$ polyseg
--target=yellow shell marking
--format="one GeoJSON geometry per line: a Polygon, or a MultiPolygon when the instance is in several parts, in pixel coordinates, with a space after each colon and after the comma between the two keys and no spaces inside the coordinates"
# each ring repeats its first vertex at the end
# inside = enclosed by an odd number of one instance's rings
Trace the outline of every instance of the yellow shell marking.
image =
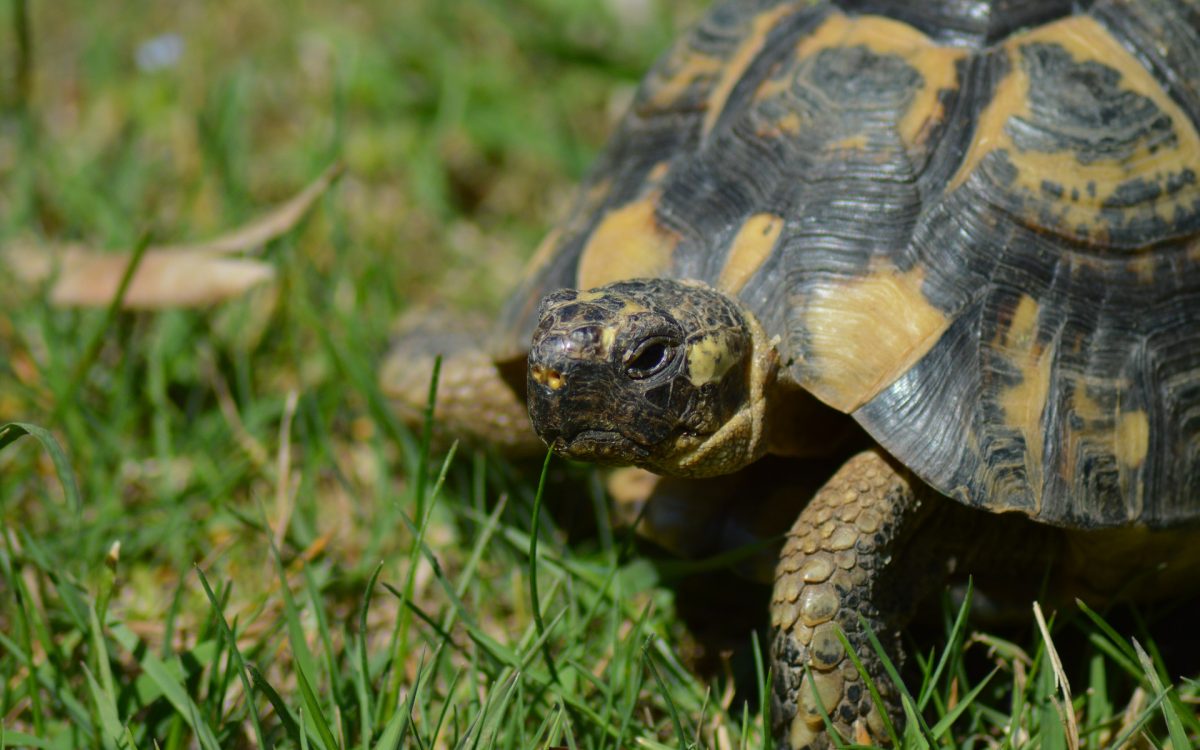
{"type": "Polygon", "coordinates": [[[1003,346],[1022,378],[1020,382],[1005,391],[1000,397],[1006,423],[1016,428],[1023,438],[1026,446],[1025,461],[1026,475],[1030,491],[1038,498],[1042,486],[1043,462],[1045,434],[1042,419],[1049,392],[1054,350],[1037,345],[1037,328],[1038,306],[1031,296],[1025,295],[1020,299],[1009,328],[1005,334],[1003,346]]]}
{"type": "MultiPolygon", "coordinates": [[[[1071,407],[1076,419],[1067,422],[1066,438],[1068,442],[1062,470],[1065,479],[1072,480],[1076,474],[1078,457],[1090,446],[1093,454],[1109,450],[1115,458],[1120,481],[1125,488],[1137,478],[1133,474],[1144,462],[1148,453],[1150,428],[1148,415],[1142,410],[1121,411],[1119,401],[1114,409],[1105,409],[1099,402],[1087,395],[1085,384],[1077,379],[1074,385],[1071,407]],[[1072,422],[1078,421],[1079,427],[1071,427],[1072,422]]],[[[1132,498],[1131,506],[1126,509],[1129,514],[1136,515],[1142,511],[1142,488],[1139,484],[1132,498]]],[[[1106,383],[1106,387],[1121,389],[1123,383],[1106,383]]]]}
{"type": "Polygon", "coordinates": [[[795,11],[795,6],[788,4],[783,4],[771,10],[754,17],[750,32],[737,49],[733,55],[720,69],[719,77],[708,98],[707,107],[702,132],[705,137],[710,133],[726,104],[728,97],[737,83],[750,65],[762,50],[769,34],[781,18],[795,11]]]}
{"type": "MultiPolygon", "coordinates": [[[[1141,64],[1096,21],[1086,16],[1072,16],[1011,37],[1004,45],[1013,63],[1011,72],[998,84],[993,98],[978,119],[974,138],[959,168],[947,187],[948,192],[963,184],[987,154],[1005,148],[1018,174],[1011,188],[1038,195],[1044,179],[1050,179],[1063,186],[1063,196],[1056,203],[1064,227],[1087,227],[1093,240],[1102,238],[1107,221],[1101,214],[1102,205],[1114,186],[1140,176],[1151,178],[1177,172],[1186,166],[1200,172],[1200,137],[1188,117],[1141,64]],[[1076,62],[1095,61],[1120,71],[1120,86],[1152,101],[1175,125],[1175,145],[1158,144],[1154,153],[1144,144],[1128,159],[1097,160],[1084,165],[1070,149],[1057,152],[1023,151],[1016,146],[1006,127],[1016,117],[1030,118],[1029,77],[1022,64],[1020,47],[1035,41],[1061,45],[1076,62]]],[[[1191,212],[1194,201],[1200,200],[1200,186],[1192,185],[1157,200],[1152,209],[1166,224],[1174,223],[1176,208],[1191,212]]]]}
{"type": "Polygon", "coordinates": [[[784,221],[781,217],[767,213],[754,214],[746,220],[732,241],[725,264],[720,273],[717,283],[717,288],[730,295],[736,295],[770,255],[784,225],[784,221]]]}
{"type": "Polygon", "coordinates": [[[1117,419],[1116,432],[1115,453],[1121,465],[1125,467],[1139,467],[1145,460],[1149,444],[1149,423],[1147,414],[1142,410],[1122,413],[1117,419]]]}
{"type": "MultiPolygon", "coordinates": [[[[1102,444],[1111,449],[1122,467],[1135,468],[1141,465],[1147,455],[1149,440],[1149,423],[1147,414],[1143,410],[1121,411],[1119,402],[1115,410],[1106,410],[1095,400],[1087,395],[1085,385],[1076,381],[1072,401],[1072,410],[1084,425],[1080,432],[1094,442],[1102,444]]],[[[1112,383],[1110,387],[1121,389],[1122,383],[1112,383]]]]}
{"type": "Polygon", "coordinates": [[[770,33],[779,21],[796,10],[796,4],[784,3],[766,12],[755,15],[745,36],[730,56],[713,56],[702,54],[686,44],[677,48],[667,65],[668,77],[657,81],[648,100],[638,108],[644,112],[669,108],[682,98],[691,87],[712,82],[704,104],[705,114],[702,132],[706,137],[723,110],[729,95],[747,69],[762,50],[770,33]]]}
{"type": "Polygon", "coordinates": [[[856,151],[865,150],[869,145],[869,140],[866,133],[858,133],[828,144],[831,151],[856,151]]]}
{"type": "Polygon", "coordinates": [[[673,251],[678,241],[677,235],[661,228],[656,221],[655,211],[660,195],[657,190],[647,195],[608,212],[595,229],[582,252],[577,273],[577,287],[584,289],[592,289],[612,282],[629,279],[661,276],[670,268],[673,251]]]}
{"type": "MultiPolygon", "coordinates": [[[[802,60],[826,49],[850,46],[864,46],[876,55],[894,55],[900,57],[920,73],[924,84],[915,93],[897,127],[898,134],[908,148],[919,145],[932,127],[945,116],[937,96],[941,90],[958,88],[955,62],[966,55],[966,50],[941,46],[915,28],[904,23],[880,16],[865,15],[851,18],[839,12],[834,12],[814,32],[801,40],[796,49],[796,58],[802,60]]],[[[788,77],[783,79],[767,79],[756,92],[755,99],[760,101],[785,91],[792,83],[788,77]]],[[[796,132],[803,124],[795,113],[789,113],[776,124],[782,132],[796,132]]],[[[859,144],[849,141],[837,145],[853,147],[859,144]]]]}
{"type": "Polygon", "coordinates": [[[923,270],[917,269],[902,273],[888,263],[875,263],[866,276],[820,289],[808,301],[804,326],[810,337],[811,363],[819,372],[819,381],[805,384],[821,400],[844,412],[852,412],[887,387],[925,355],[950,324],[945,315],[929,303],[922,293],[923,270]]]}

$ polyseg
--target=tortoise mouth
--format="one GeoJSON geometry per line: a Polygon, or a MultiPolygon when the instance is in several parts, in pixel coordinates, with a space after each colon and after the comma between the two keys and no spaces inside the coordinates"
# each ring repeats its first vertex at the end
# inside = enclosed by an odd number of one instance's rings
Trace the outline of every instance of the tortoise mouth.
{"type": "Polygon", "coordinates": [[[616,430],[583,429],[570,436],[560,436],[554,439],[551,445],[555,453],[571,459],[584,460],[603,463],[621,463],[625,464],[650,457],[650,450],[616,430]]]}

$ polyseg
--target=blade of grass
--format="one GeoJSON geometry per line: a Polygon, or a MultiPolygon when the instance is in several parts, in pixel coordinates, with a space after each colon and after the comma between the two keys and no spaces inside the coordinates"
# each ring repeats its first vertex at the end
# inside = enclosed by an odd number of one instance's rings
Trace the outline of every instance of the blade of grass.
{"type": "Polygon", "coordinates": [[[914,750],[930,750],[931,745],[927,738],[922,733],[922,717],[918,714],[910,696],[901,694],[902,709],[905,715],[904,740],[904,747],[914,750]]]}
{"type": "Polygon", "coordinates": [[[57,403],[60,410],[75,402],[83,383],[99,355],[105,336],[112,327],[120,311],[122,302],[129,288],[130,283],[150,244],[151,236],[146,231],[139,239],[122,274],[116,291],[106,310],[102,323],[93,330],[68,382],[68,388],[57,403]]]}
{"type": "Polygon", "coordinates": [[[960,699],[930,730],[931,734],[935,740],[940,740],[946,734],[957,719],[974,701],[1000,670],[997,666],[990,672],[973,688],[960,699]]]}
{"type": "Polygon", "coordinates": [[[1139,613],[1135,609],[1133,613],[1138,625],[1138,629],[1145,643],[1144,649],[1156,671],[1157,676],[1161,683],[1167,686],[1168,696],[1166,700],[1170,703],[1175,714],[1185,726],[1185,730],[1189,729],[1194,734],[1200,734],[1200,716],[1185,703],[1179,691],[1172,686],[1161,654],[1139,613]]]}
{"type": "MultiPolygon", "coordinates": [[[[37,618],[34,602],[23,578],[9,562],[16,557],[12,537],[7,533],[2,532],[8,555],[0,556],[0,568],[15,598],[16,622],[16,637],[20,644],[21,656],[33,654],[33,623],[37,618]]],[[[28,658],[29,667],[26,671],[25,683],[34,722],[34,731],[38,734],[44,736],[46,727],[38,680],[37,669],[32,667],[32,658],[28,658]]],[[[55,653],[48,650],[49,655],[55,653]]]]}
{"type": "Polygon", "coordinates": [[[297,663],[295,672],[304,705],[307,710],[306,717],[315,729],[324,749],[329,750],[338,750],[339,745],[335,739],[322,710],[318,699],[311,686],[302,666],[297,663]]]}
{"type": "Polygon", "coordinates": [[[1157,698],[1161,699],[1160,704],[1164,719],[1166,723],[1173,748],[1186,748],[1191,746],[1182,722],[1169,698],[1174,688],[1164,685],[1152,660],[1137,640],[1133,638],[1132,645],[1145,671],[1145,678],[1150,684],[1157,698]]]}
{"type": "Polygon", "coordinates": [[[423,418],[419,453],[413,492],[415,507],[415,518],[424,519],[425,501],[425,491],[428,478],[428,464],[432,443],[435,406],[442,363],[442,359],[440,355],[435,357],[429,383],[428,397],[423,418]]]}
{"type": "Polygon", "coordinates": [[[1093,653],[1089,661],[1089,672],[1088,689],[1086,695],[1086,727],[1084,733],[1090,748],[1098,748],[1098,743],[1103,741],[1098,732],[1113,719],[1113,708],[1108,695],[1108,682],[1103,653],[1093,653]]]}
{"type": "Polygon", "coordinates": [[[803,664],[805,676],[803,682],[809,689],[822,720],[828,740],[839,750],[843,750],[847,747],[847,743],[834,726],[828,709],[825,705],[819,694],[808,663],[803,664]]]}
{"type": "MultiPolygon", "coordinates": [[[[931,736],[931,731],[923,716],[916,708],[916,703],[901,677],[897,668],[882,645],[873,629],[864,617],[859,613],[859,620],[871,646],[900,697],[906,713],[911,713],[915,720],[913,727],[919,727],[922,737],[928,740],[931,736]]],[[[855,655],[844,635],[839,627],[839,637],[853,661],[855,655]]]]}
{"type": "MultiPolygon", "coordinates": [[[[433,737],[439,737],[454,701],[444,701],[440,712],[437,718],[432,724],[430,734],[433,737]]],[[[463,676],[463,670],[457,670],[454,674],[445,690],[445,695],[454,695],[458,685],[463,676]]]]}
{"type": "MultiPolygon", "coordinates": [[[[402,511],[398,515],[413,535],[414,539],[407,558],[408,566],[405,577],[403,601],[410,601],[415,589],[418,561],[424,546],[424,537],[431,519],[434,505],[438,495],[436,491],[431,496],[431,501],[423,516],[417,516],[419,526],[415,526],[402,511]]],[[[393,656],[393,664],[403,663],[408,651],[409,630],[411,619],[407,609],[401,611],[392,634],[391,652],[393,656]]],[[[387,723],[397,702],[404,676],[402,670],[394,669],[389,682],[378,723],[387,723]]],[[[457,446],[457,441],[451,445],[443,462],[436,487],[440,488],[456,453],[457,446]]],[[[426,464],[430,445],[424,441],[419,452],[424,457],[418,461],[422,467],[426,464]]],[[[431,391],[435,396],[436,380],[434,376],[431,391]]],[[[430,441],[432,433],[430,427],[429,435],[430,441]]],[[[433,562],[436,568],[436,558],[433,562]]]]}
{"type": "Polygon", "coordinates": [[[268,740],[263,732],[246,663],[237,644],[235,636],[226,619],[217,598],[199,565],[195,565],[195,569],[210,604],[213,617],[224,636],[232,653],[238,672],[258,746],[269,750],[275,746],[268,740]]]}
{"type": "Polygon", "coordinates": [[[691,746],[684,728],[682,719],[669,690],[654,661],[654,652],[650,647],[655,637],[651,636],[644,644],[642,650],[644,662],[652,675],[660,691],[660,695],[666,703],[667,711],[672,723],[678,742],[677,748],[686,748],[691,746]]]}
{"type": "Polygon", "coordinates": [[[284,700],[275,689],[252,664],[249,669],[255,687],[262,692],[274,710],[290,740],[297,745],[303,744],[302,735],[297,718],[284,700]]]}
{"type": "MultiPolygon", "coordinates": [[[[874,704],[879,713],[886,732],[893,746],[900,746],[900,740],[894,725],[890,719],[886,705],[872,677],[868,674],[859,657],[850,643],[843,630],[840,626],[835,631],[843,648],[866,686],[874,704]]],[[[882,651],[882,647],[877,645],[877,640],[872,642],[872,647],[876,649],[878,654],[882,651]]],[[[860,624],[864,629],[868,629],[866,621],[860,616],[860,624]]]]}
{"type": "MultiPolygon", "coordinates": [[[[279,591],[284,607],[284,620],[293,657],[296,663],[297,672],[302,693],[306,700],[310,693],[315,699],[308,682],[309,678],[318,680],[320,673],[317,661],[309,648],[300,619],[300,611],[292,594],[285,567],[266,518],[265,509],[260,502],[258,506],[260,524],[269,547],[279,586],[279,591]]],[[[324,743],[329,732],[324,711],[318,705],[308,705],[309,718],[317,728],[324,743]]],[[[310,599],[314,602],[319,602],[319,597],[310,591],[310,599]]],[[[326,744],[326,750],[334,750],[336,744],[326,744]]],[[[300,565],[304,566],[302,559],[300,565]]]]}
{"type": "Polygon", "coordinates": [[[141,642],[139,638],[123,624],[114,624],[110,629],[115,640],[128,654],[136,659],[142,671],[157,687],[183,720],[192,728],[200,745],[207,750],[220,750],[219,744],[210,726],[203,719],[197,706],[189,695],[187,686],[174,676],[166,664],[149,650],[140,651],[141,642]]]}
{"type": "Polygon", "coordinates": [[[132,736],[127,728],[121,722],[117,712],[115,695],[98,682],[86,665],[82,665],[86,678],[89,690],[96,708],[100,721],[101,740],[106,750],[118,750],[137,749],[132,736]]]}
{"type": "Polygon", "coordinates": [[[757,630],[751,633],[755,672],[756,687],[759,704],[762,708],[761,715],[763,737],[766,743],[765,750],[773,750],[774,736],[771,730],[771,690],[772,670],[766,666],[763,656],[764,651],[757,630]]]}
{"type": "Polygon", "coordinates": [[[1055,679],[1057,685],[1063,696],[1061,703],[1051,695],[1051,700],[1060,713],[1066,729],[1066,740],[1068,747],[1072,750],[1079,750],[1079,731],[1074,711],[1072,695],[1069,683],[1056,648],[1050,635],[1050,631],[1038,602],[1033,603],[1034,618],[1040,632],[1055,679]]]}
{"type": "Polygon", "coordinates": [[[68,686],[63,684],[59,676],[50,665],[35,666],[32,657],[21,649],[20,646],[0,632],[0,645],[7,651],[25,668],[36,674],[38,683],[44,691],[55,696],[58,701],[67,709],[68,717],[73,728],[78,728],[83,734],[92,734],[94,730],[91,713],[70,691],[68,686]]]}
{"type": "Polygon", "coordinates": [[[64,451],[54,436],[48,431],[36,425],[20,422],[12,422],[0,426],[0,451],[24,435],[32,436],[39,441],[50,456],[69,507],[74,511],[77,519],[82,510],[82,501],[74,473],[64,451]]]}
{"type": "Polygon", "coordinates": [[[374,711],[371,702],[371,692],[366,685],[370,680],[370,670],[367,643],[369,636],[367,621],[372,595],[380,573],[383,568],[382,560],[374,569],[363,592],[358,621],[358,631],[356,640],[358,663],[355,671],[360,713],[360,728],[362,748],[368,750],[372,731],[374,711]]]}
{"type": "Polygon", "coordinates": [[[1126,659],[1133,675],[1138,677],[1138,670],[1136,666],[1138,659],[1136,651],[1127,640],[1120,636],[1112,626],[1101,616],[1089,607],[1080,599],[1076,599],[1076,604],[1093,623],[1121,653],[1126,659]]]}
{"type": "Polygon", "coordinates": [[[475,724],[477,729],[472,738],[471,748],[478,748],[482,742],[485,748],[494,746],[494,737],[496,733],[496,726],[502,716],[515,690],[519,676],[515,671],[509,675],[497,689],[489,692],[475,724]],[[488,741],[484,739],[489,737],[493,741],[488,741]],[[498,700],[495,698],[499,694],[498,700]]]}
{"type": "Polygon", "coordinates": [[[34,56],[28,0],[13,0],[13,25],[16,42],[14,53],[15,89],[15,103],[17,111],[23,115],[27,115],[32,101],[34,56]]]}
{"type": "Polygon", "coordinates": [[[0,748],[52,748],[56,746],[49,740],[42,739],[38,737],[24,733],[5,729],[0,724],[0,748]]]}
{"type": "MultiPolygon", "coordinates": [[[[95,608],[88,607],[90,640],[92,648],[92,657],[95,662],[96,668],[100,675],[100,685],[103,690],[103,696],[111,705],[115,716],[116,697],[117,693],[109,659],[109,656],[102,626],[95,608]]],[[[101,719],[105,718],[102,713],[101,719]]]]}
{"type": "MultiPolygon", "coordinates": [[[[1156,711],[1165,699],[1167,694],[1165,692],[1156,696],[1138,715],[1136,719],[1127,726],[1108,747],[1117,748],[1124,748],[1134,735],[1140,731],[1150,720],[1156,711]]],[[[1182,747],[1190,747],[1188,744],[1182,747]]]]}
{"type": "Polygon", "coordinates": [[[937,665],[924,682],[917,701],[917,708],[923,711],[934,693],[943,671],[949,662],[951,655],[957,651],[961,643],[970,609],[973,592],[973,579],[969,578],[963,600],[956,617],[937,665]]]}
{"type": "MultiPolygon", "coordinates": [[[[546,479],[553,453],[547,449],[543,464],[534,500],[530,535],[528,575],[532,612],[536,629],[539,636],[544,636],[545,630],[538,593],[538,556],[539,520],[546,479]]],[[[542,654],[553,682],[559,682],[559,677],[553,656],[550,651],[548,641],[543,640],[542,654]]]]}
{"type": "Polygon", "coordinates": [[[410,729],[412,729],[412,717],[416,702],[416,698],[425,676],[425,661],[423,655],[416,672],[414,683],[407,696],[403,712],[394,712],[386,731],[381,735],[380,739],[376,744],[374,750],[397,750],[402,747],[410,729]]]}

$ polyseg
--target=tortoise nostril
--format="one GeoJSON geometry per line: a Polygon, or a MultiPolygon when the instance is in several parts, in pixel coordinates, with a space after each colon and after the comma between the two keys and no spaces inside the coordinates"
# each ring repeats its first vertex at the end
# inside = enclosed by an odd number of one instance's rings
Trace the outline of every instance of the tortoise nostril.
{"type": "Polygon", "coordinates": [[[545,386],[553,390],[557,390],[562,387],[564,380],[561,372],[555,369],[534,365],[530,370],[530,377],[537,383],[545,386]]]}

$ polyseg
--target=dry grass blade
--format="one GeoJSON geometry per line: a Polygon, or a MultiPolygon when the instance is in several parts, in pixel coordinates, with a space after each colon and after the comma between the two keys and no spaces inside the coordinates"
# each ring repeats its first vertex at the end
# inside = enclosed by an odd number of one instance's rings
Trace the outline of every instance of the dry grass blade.
{"type": "MultiPolygon", "coordinates": [[[[292,229],[341,172],[341,165],[333,165],[296,196],[267,214],[214,240],[190,244],[154,246],[146,250],[121,302],[123,309],[163,309],[208,306],[239,295],[275,277],[274,267],[260,260],[225,257],[255,249],[292,229]]],[[[40,283],[58,273],[49,295],[52,305],[63,307],[102,307],[111,303],[130,260],[130,254],[99,251],[79,244],[55,247],[21,244],[4,250],[3,262],[20,280],[28,284],[40,283]]]]}
{"type": "Polygon", "coordinates": [[[292,390],[287,393],[279,434],[279,447],[276,463],[276,505],[273,531],[276,546],[282,546],[294,507],[294,489],[289,481],[292,469],[291,452],[291,429],[298,403],[299,395],[297,391],[292,390]]]}
{"type": "Polygon", "coordinates": [[[344,169],[340,163],[335,163],[327,168],[297,195],[268,213],[220,237],[203,243],[159,246],[150,249],[154,252],[171,253],[185,251],[215,255],[227,255],[245,252],[260,246],[292,229],[332,184],[344,169]]]}
{"type": "Polygon", "coordinates": [[[1080,746],[1078,726],[1074,711],[1070,686],[1059,656],[1053,642],[1045,619],[1039,604],[1035,601],[1033,605],[1034,616],[1044,642],[1058,686],[1063,696],[1062,704],[1055,700],[1055,705],[1063,719],[1066,731],[1068,747],[1072,750],[1079,750],[1080,746]]]}

